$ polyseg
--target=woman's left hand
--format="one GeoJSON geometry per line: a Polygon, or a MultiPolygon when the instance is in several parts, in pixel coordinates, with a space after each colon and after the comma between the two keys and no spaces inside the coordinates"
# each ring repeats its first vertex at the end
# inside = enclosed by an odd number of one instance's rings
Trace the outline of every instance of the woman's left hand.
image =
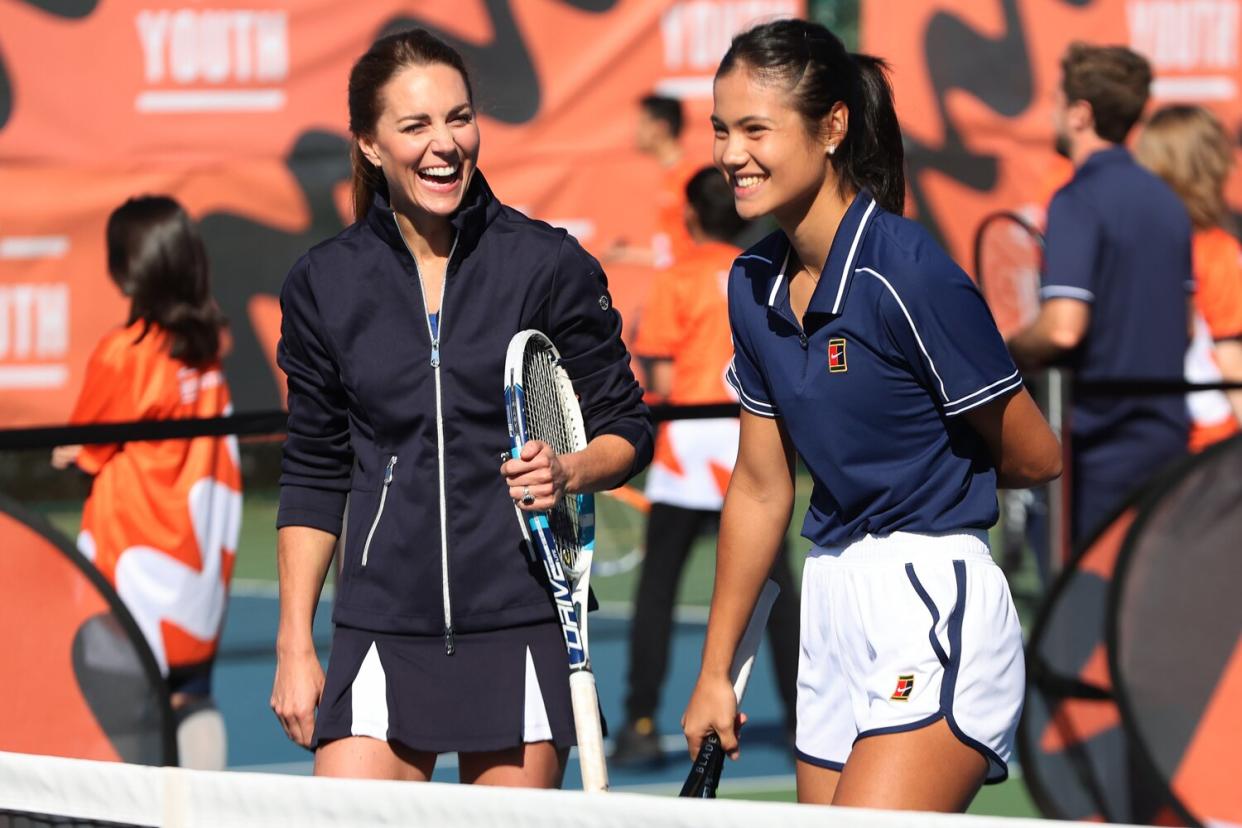
{"type": "Polygon", "coordinates": [[[548,511],[564,497],[569,487],[569,470],[564,457],[559,457],[548,443],[532,439],[521,448],[519,457],[504,461],[500,470],[509,488],[509,495],[522,511],[548,511]]]}

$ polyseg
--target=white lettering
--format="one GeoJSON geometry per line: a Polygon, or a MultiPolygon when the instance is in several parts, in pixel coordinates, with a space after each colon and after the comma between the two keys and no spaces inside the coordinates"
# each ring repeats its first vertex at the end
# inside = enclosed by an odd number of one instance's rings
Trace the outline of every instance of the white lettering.
{"type": "Polygon", "coordinates": [[[288,51],[287,18],[285,12],[264,12],[255,14],[254,47],[257,80],[270,81],[284,80],[288,73],[288,51]]]}
{"type": "Polygon", "coordinates": [[[755,23],[770,19],[798,16],[800,9],[793,0],[684,0],[670,5],[661,16],[660,24],[666,70],[674,72],[712,72],[728,48],[732,37],[755,23]]]}
{"type": "Polygon", "coordinates": [[[69,343],[69,291],[67,283],[50,284],[17,284],[0,286],[0,358],[26,359],[32,357],[62,359],[67,355],[69,343]]]}
{"type": "Polygon", "coordinates": [[[143,48],[145,76],[148,83],[158,83],[164,79],[164,44],[167,32],[169,14],[165,11],[153,11],[143,10],[137,15],[136,22],[139,38],[143,48]]]}
{"type": "Polygon", "coordinates": [[[1131,47],[1146,56],[1158,71],[1213,71],[1230,70],[1238,67],[1239,20],[1242,15],[1242,2],[1238,0],[1132,0],[1126,5],[1131,47]]]}
{"type": "Polygon", "coordinates": [[[289,70],[289,51],[287,11],[229,10],[199,10],[184,8],[176,10],[142,10],[135,19],[137,33],[143,55],[145,78],[148,84],[161,83],[169,79],[180,85],[259,82],[268,83],[285,81],[289,70]]]}
{"type": "Polygon", "coordinates": [[[29,356],[32,348],[34,322],[33,318],[34,292],[34,285],[26,285],[18,284],[11,288],[11,301],[13,317],[12,336],[12,353],[15,358],[21,359],[29,356]]]}
{"type": "Polygon", "coordinates": [[[69,343],[69,289],[67,284],[40,285],[35,292],[35,314],[36,322],[35,355],[40,358],[62,358],[67,355],[69,343]]]}

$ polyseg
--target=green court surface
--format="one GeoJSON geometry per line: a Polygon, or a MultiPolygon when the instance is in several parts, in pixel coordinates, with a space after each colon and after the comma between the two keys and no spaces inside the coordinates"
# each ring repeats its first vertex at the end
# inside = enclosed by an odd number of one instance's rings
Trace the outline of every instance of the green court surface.
{"type": "MultiPolygon", "coordinates": [[[[215,676],[216,695],[229,728],[229,764],[238,769],[301,773],[309,772],[309,755],[287,743],[267,707],[274,661],[273,650],[277,613],[275,582],[275,520],[277,493],[273,488],[245,492],[241,537],[234,572],[234,589],[215,676]]],[[[675,795],[688,767],[677,724],[681,708],[694,682],[713,577],[714,536],[703,536],[697,542],[680,587],[678,616],[664,697],[656,722],[667,754],[662,767],[644,770],[612,769],[615,788],[675,795]]],[[[752,722],[750,744],[744,743],[742,760],[728,767],[719,793],[723,797],[761,800],[794,801],[793,762],[780,735],[780,704],[767,668],[759,666],[745,706],[752,722]]],[[[603,608],[591,621],[592,652],[605,717],[618,726],[622,721],[629,610],[637,569],[609,577],[593,577],[593,585],[603,608]]],[[[1015,764],[1009,782],[983,788],[971,809],[972,814],[1038,817],[1015,764]]],[[[642,520],[609,498],[598,498],[601,530],[598,545],[629,548],[641,532],[642,520]]],[[[70,537],[76,536],[81,503],[60,501],[30,504],[70,537]]],[[[1029,622],[1038,590],[1032,566],[1015,575],[1012,585],[1019,611],[1029,622]]],[[[808,543],[797,535],[810,486],[803,477],[788,541],[795,574],[808,543]]],[[[317,620],[316,634],[321,656],[326,656],[330,634],[326,609],[317,620]]],[[[451,760],[435,778],[455,779],[451,760]]],[[[570,766],[565,787],[577,785],[576,767],[570,766]]],[[[765,644],[760,661],[768,657],[765,644]]]]}

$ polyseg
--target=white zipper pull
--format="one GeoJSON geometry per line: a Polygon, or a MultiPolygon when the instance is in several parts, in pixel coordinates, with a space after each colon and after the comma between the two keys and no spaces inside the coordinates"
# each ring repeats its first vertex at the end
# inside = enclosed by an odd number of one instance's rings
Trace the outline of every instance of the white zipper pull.
{"type": "Polygon", "coordinates": [[[434,368],[438,368],[440,364],[439,339],[438,337],[432,339],[432,351],[430,365],[434,368]]]}
{"type": "Polygon", "coordinates": [[[398,458],[397,455],[391,455],[385,470],[380,499],[377,511],[366,538],[362,554],[361,563],[363,567],[367,566],[371,544],[383,514],[388,491],[394,476],[394,468],[398,458]]]}

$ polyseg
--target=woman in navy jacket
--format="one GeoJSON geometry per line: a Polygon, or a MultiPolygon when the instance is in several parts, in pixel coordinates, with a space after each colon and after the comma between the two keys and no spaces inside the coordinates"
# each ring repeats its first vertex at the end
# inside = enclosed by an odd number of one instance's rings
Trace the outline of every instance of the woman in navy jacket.
{"type": "Polygon", "coordinates": [[[291,740],[316,750],[316,774],[426,780],[441,752],[458,752],[463,782],[548,787],[559,785],[573,733],[564,647],[539,567],[528,556],[512,509],[543,510],[567,493],[595,491],[618,485],[649,462],[652,430],[599,265],[567,234],[500,204],[476,167],[480,138],[468,77],[458,53],[422,29],[381,38],[352,68],[349,89],[356,223],[298,260],[282,289],[283,324],[277,361],[288,376],[289,427],[282,468],[278,539],[281,614],[273,708],[291,740]],[[528,327],[545,331],[559,348],[580,399],[590,439],[586,450],[559,457],[544,443],[527,443],[518,459],[496,462],[508,439],[501,389],[506,345],[513,334],[528,327]],[[327,675],[321,670],[310,635],[313,612],[338,536],[344,548],[333,617],[336,628],[327,675]]]}

